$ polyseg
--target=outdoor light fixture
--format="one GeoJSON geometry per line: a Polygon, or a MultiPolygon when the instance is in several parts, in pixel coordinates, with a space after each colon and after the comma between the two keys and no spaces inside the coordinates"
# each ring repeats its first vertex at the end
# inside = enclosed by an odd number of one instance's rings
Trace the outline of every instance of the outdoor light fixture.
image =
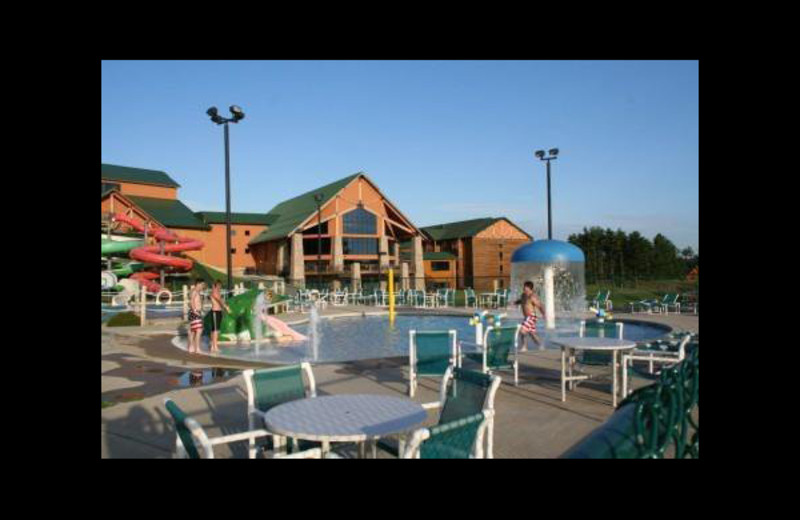
{"type": "Polygon", "coordinates": [[[230,108],[233,118],[225,118],[219,115],[217,107],[213,106],[206,111],[212,122],[219,125],[224,123],[225,169],[226,215],[227,279],[227,290],[229,294],[232,290],[233,280],[232,274],[231,231],[230,196],[230,172],[229,149],[229,138],[228,123],[232,122],[237,123],[244,118],[244,113],[240,107],[236,105],[231,105],[230,108]]]}
{"type": "Polygon", "coordinates": [[[237,122],[245,117],[244,113],[240,107],[236,105],[232,105],[229,109],[230,111],[233,115],[234,122],[237,122]]]}
{"type": "Polygon", "coordinates": [[[551,205],[550,161],[556,159],[559,152],[559,148],[551,148],[548,152],[549,156],[545,158],[545,154],[544,150],[539,150],[535,151],[535,156],[541,160],[546,161],[547,165],[547,197],[548,219],[548,239],[552,241],[552,220],[551,205]]]}

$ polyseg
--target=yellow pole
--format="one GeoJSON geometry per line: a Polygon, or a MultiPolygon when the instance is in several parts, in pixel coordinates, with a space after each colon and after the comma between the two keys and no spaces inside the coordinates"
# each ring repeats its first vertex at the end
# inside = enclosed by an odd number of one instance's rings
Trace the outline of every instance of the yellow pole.
{"type": "Polygon", "coordinates": [[[394,302],[395,304],[394,295],[394,282],[393,269],[389,269],[389,284],[388,282],[389,290],[389,314],[390,322],[393,323],[394,321],[395,315],[394,302]]]}

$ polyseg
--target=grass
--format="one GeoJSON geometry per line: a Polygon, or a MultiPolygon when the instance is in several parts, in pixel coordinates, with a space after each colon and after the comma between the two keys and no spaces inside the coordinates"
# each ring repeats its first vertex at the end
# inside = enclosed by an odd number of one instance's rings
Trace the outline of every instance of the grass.
{"type": "Polygon", "coordinates": [[[139,316],[131,312],[123,312],[117,314],[113,316],[106,322],[106,326],[110,327],[121,326],[136,326],[140,325],[141,321],[139,316]]]}
{"type": "Polygon", "coordinates": [[[614,309],[619,310],[629,310],[629,303],[647,299],[661,299],[666,293],[678,293],[682,295],[692,292],[696,292],[697,288],[697,282],[688,282],[684,280],[655,280],[653,281],[639,281],[634,288],[633,283],[622,287],[613,287],[611,283],[603,283],[587,285],[586,294],[589,301],[596,296],[599,291],[604,290],[611,290],[611,299],[614,309]]]}

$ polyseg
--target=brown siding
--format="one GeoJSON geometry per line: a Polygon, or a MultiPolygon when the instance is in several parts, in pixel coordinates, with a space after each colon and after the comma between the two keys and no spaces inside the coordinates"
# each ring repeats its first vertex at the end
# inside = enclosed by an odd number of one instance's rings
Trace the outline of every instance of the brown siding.
{"type": "Polygon", "coordinates": [[[455,265],[455,260],[423,260],[424,274],[426,281],[439,282],[447,282],[449,288],[456,288],[455,279],[456,274],[455,265]],[[449,266],[449,270],[445,271],[433,271],[431,263],[435,261],[438,262],[448,262],[449,266]]]}
{"type": "Polygon", "coordinates": [[[511,255],[516,248],[530,241],[518,239],[516,240],[506,239],[473,238],[472,272],[474,279],[474,289],[479,290],[490,290],[494,289],[493,280],[497,279],[503,281],[502,288],[508,288],[511,272],[511,255]],[[502,260],[499,258],[502,251],[502,260]]]}
{"type": "MultiPolygon", "coordinates": [[[[204,248],[198,251],[190,251],[185,254],[203,263],[224,270],[227,264],[226,249],[226,224],[211,224],[211,231],[183,229],[175,228],[174,232],[181,236],[194,237],[204,242],[204,248]]],[[[231,248],[236,249],[236,253],[232,254],[232,265],[234,269],[242,269],[257,266],[253,253],[245,251],[250,247],[246,244],[267,227],[263,225],[250,225],[232,224],[231,248]],[[246,230],[250,232],[249,236],[245,234],[246,230]]]]}
{"type": "Polygon", "coordinates": [[[135,183],[103,179],[102,182],[115,183],[120,185],[120,192],[124,195],[128,195],[148,197],[168,199],[177,199],[177,188],[170,187],[135,183]]]}

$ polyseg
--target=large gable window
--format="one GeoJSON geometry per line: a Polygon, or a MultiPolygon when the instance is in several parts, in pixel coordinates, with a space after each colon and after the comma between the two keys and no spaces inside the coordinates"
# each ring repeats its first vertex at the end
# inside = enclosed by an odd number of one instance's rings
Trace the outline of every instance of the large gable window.
{"type": "Polygon", "coordinates": [[[377,216],[360,207],[347,213],[342,216],[343,224],[343,232],[347,234],[377,234],[377,216]]]}

